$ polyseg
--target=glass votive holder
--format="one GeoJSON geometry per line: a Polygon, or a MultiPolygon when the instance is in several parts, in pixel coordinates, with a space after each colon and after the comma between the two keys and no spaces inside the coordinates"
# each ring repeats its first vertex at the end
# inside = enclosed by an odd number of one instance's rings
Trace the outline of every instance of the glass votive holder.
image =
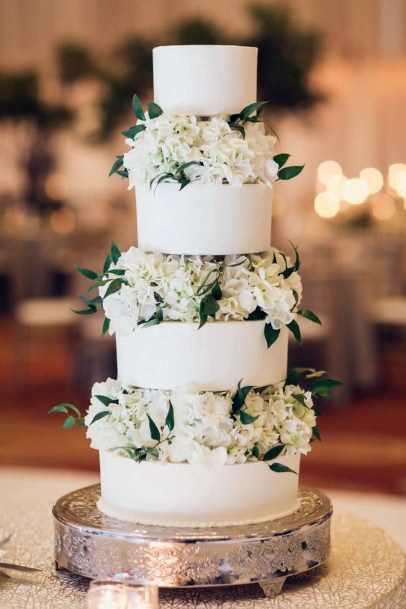
{"type": "Polygon", "coordinates": [[[127,609],[158,609],[159,603],[159,592],[157,586],[148,584],[139,584],[127,580],[124,584],[127,595],[127,609]]]}
{"type": "Polygon", "coordinates": [[[87,596],[87,609],[127,609],[127,593],[124,585],[121,581],[101,580],[93,580],[90,584],[87,596]]]}

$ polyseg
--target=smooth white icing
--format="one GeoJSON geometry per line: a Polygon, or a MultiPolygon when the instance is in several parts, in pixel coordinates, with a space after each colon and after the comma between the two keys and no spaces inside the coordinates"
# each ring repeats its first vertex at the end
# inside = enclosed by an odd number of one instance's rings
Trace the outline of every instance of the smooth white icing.
{"type": "Polygon", "coordinates": [[[179,191],[179,184],[163,183],[156,188],[155,192],[148,187],[136,188],[138,246],[145,251],[156,251],[173,254],[220,255],[262,252],[269,249],[271,233],[272,187],[262,184],[247,184],[240,186],[191,184],[179,191]]]}
{"type": "MultiPolygon", "coordinates": [[[[101,499],[98,503],[99,509],[109,516],[123,520],[153,525],[196,527],[236,525],[266,521],[293,512],[297,507],[298,475],[291,473],[274,473],[264,462],[250,462],[242,464],[212,466],[150,462],[139,463],[111,452],[102,451],[100,455],[101,489],[101,499]]],[[[275,460],[289,467],[298,473],[300,464],[300,454],[286,457],[279,457],[275,460]]]]}
{"type": "Polygon", "coordinates": [[[257,48],[253,47],[218,45],[183,45],[179,46],[162,46],[153,49],[154,99],[167,114],[178,114],[211,116],[209,115],[238,113],[246,106],[256,101],[257,87],[257,48]]]}
{"type": "Polygon", "coordinates": [[[285,378],[287,369],[288,330],[284,327],[275,343],[268,350],[264,334],[264,320],[260,321],[244,321],[210,322],[198,330],[198,323],[168,322],[145,328],[139,327],[131,334],[127,336],[116,335],[118,379],[123,383],[145,388],[164,389],[170,390],[190,385],[199,390],[219,391],[236,388],[241,379],[245,385],[263,386],[276,383],[285,378]]]}

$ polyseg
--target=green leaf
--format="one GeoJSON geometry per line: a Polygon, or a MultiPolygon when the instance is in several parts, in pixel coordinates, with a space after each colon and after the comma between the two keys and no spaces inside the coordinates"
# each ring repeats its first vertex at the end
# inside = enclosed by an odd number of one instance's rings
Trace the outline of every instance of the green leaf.
{"type": "Polygon", "coordinates": [[[231,127],[233,122],[234,123],[240,119],[240,114],[231,114],[229,117],[229,124],[231,127]]]}
{"type": "Polygon", "coordinates": [[[174,410],[171,401],[169,401],[169,407],[167,415],[165,421],[165,423],[168,428],[170,432],[174,429],[175,422],[174,421],[174,410]]]}
{"type": "Polygon", "coordinates": [[[230,124],[231,129],[234,129],[241,133],[241,134],[245,140],[245,129],[242,125],[238,124],[230,124]]]}
{"type": "Polygon", "coordinates": [[[153,119],[158,117],[163,114],[163,110],[162,109],[159,105],[154,102],[148,102],[147,107],[148,114],[150,119],[153,119]]]}
{"type": "Polygon", "coordinates": [[[329,397],[332,390],[343,384],[342,382],[333,379],[327,378],[322,378],[324,379],[319,379],[314,382],[310,385],[310,390],[313,394],[320,395],[324,397],[329,397]]]}
{"type": "Polygon", "coordinates": [[[298,383],[302,377],[305,377],[306,379],[317,378],[326,374],[324,370],[318,371],[314,368],[300,367],[296,367],[291,370],[287,376],[285,382],[286,385],[292,384],[294,385],[298,383]]]}
{"type": "Polygon", "coordinates": [[[258,419],[259,415],[254,416],[249,414],[247,411],[244,410],[240,412],[240,420],[243,425],[247,425],[252,423],[256,421],[258,419]]]}
{"type": "Polygon", "coordinates": [[[217,301],[221,299],[222,297],[222,291],[218,281],[217,281],[214,286],[211,292],[211,294],[217,301]]]}
{"type": "Polygon", "coordinates": [[[259,308],[261,307],[257,307],[252,313],[251,312],[247,318],[247,320],[262,320],[266,318],[266,313],[259,308]]]}
{"type": "Polygon", "coordinates": [[[256,444],[255,444],[252,450],[252,455],[257,459],[259,459],[260,454],[258,445],[256,444]]]}
{"type": "Polygon", "coordinates": [[[208,294],[201,300],[201,305],[199,306],[203,307],[203,309],[204,313],[209,316],[214,316],[219,309],[220,307],[217,301],[212,294],[208,294]]]}
{"type": "Polygon", "coordinates": [[[76,423],[76,419],[71,415],[69,415],[65,420],[61,427],[62,429],[66,429],[74,427],[76,423]]]}
{"type": "Polygon", "coordinates": [[[103,336],[108,332],[110,325],[110,319],[106,317],[105,318],[103,322],[102,331],[102,336],[103,336]]]}
{"type": "Polygon", "coordinates": [[[53,407],[48,411],[48,415],[49,414],[57,412],[61,412],[66,414],[68,413],[68,409],[66,405],[65,404],[61,404],[53,407]]]}
{"type": "Polygon", "coordinates": [[[289,277],[295,272],[299,270],[300,266],[300,259],[298,249],[291,241],[290,243],[294,249],[295,255],[295,260],[293,265],[289,267],[287,266],[287,262],[286,258],[282,252],[281,253],[285,261],[286,268],[285,269],[281,274],[285,279],[289,277]]]}
{"type": "Polygon", "coordinates": [[[240,113],[240,118],[242,121],[246,120],[249,116],[255,112],[259,112],[257,111],[268,103],[269,102],[256,102],[248,105],[249,106],[244,107],[240,113]]]}
{"type": "Polygon", "coordinates": [[[126,169],[122,169],[124,170],[120,170],[116,171],[117,174],[124,178],[128,178],[128,170],[126,169]]]}
{"type": "Polygon", "coordinates": [[[111,245],[111,249],[110,252],[111,258],[114,264],[117,264],[118,261],[121,256],[121,253],[118,247],[114,241],[113,241],[111,245]]]}
{"type": "Polygon", "coordinates": [[[111,412],[109,411],[101,411],[95,415],[89,425],[91,425],[96,422],[111,414],[111,412]]]}
{"type": "Polygon", "coordinates": [[[110,252],[109,252],[105,260],[103,268],[103,274],[106,274],[109,269],[110,266],[112,261],[110,252]]]}
{"type": "Polygon", "coordinates": [[[146,320],[139,322],[138,321],[138,325],[142,325],[144,328],[160,324],[163,320],[163,312],[161,307],[158,307],[153,317],[146,321],[146,320]]]}
{"type": "Polygon", "coordinates": [[[293,320],[288,324],[285,326],[291,331],[295,338],[299,344],[301,341],[301,333],[300,328],[298,324],[295,320],[293,320]]]}
{"type": "Polygon", "coordinates": [[[146,448],[146,453],[156,459],[160,458],[159,457],[159,451],[157,447],[150,447],[146,448]]]}
{"type": "Polygon", "coordinates": [[[303,406],[308,409],[309,408],[306,403],[304,394],[292,394],[292,397],[297,401],[303,406]]]}
{"type": "Polygon", "coordinates": [[[298,303],[299,299],[299,295],[297,291],[296,290],[292,290],[293,295],[295,300],[295,302],[291,309],[291,311],[294,311],[298,303]]]}
{"type": "Polygon", "coordinates": [[[122,279],[120,278],[116,278],[111,281],[105,293],[103,298],[106,298],[111,295],[119,291],[124,283],[122,279]]]}
{"type": "Polygon", "coordinates": [[[75,265],[74,269],[75,268],[77,272],[78,272],[85,277],[89,279],[94,280],[98,278],[98,274],[96,272],[86,268],[75,265]]]}
{"type": "Polygon", "coordinates": [[[161,437],[160,431],[155,423],[152,419],[148,413],[147,415],[149,422],[149,426],[151,437],[154,440],[159,441],[161,437]]]}
{"type": "Polygon", "coordinates": [[[286,446],[282,444],[279,444],[268,450],[264,455],[263,460],[265,461],[269,461],[274,459],[279,456],[286,446]]]}
{"type": "Polygon", "coordinates": [[[107,396],[99,395],[95,395],[95,396],[103,405],[107,407],[111,404],[118,404],[119,402],[119,400],[118,399],[114,399],[107,396]]]}
{"type": "Polygon", "coordinates": [[[304,165],[300,166],[291,166],[285,167],[279,170],[278,174],[278,178],[281,180],[289,180],[295,177],[301,173],[304,167],[304,165]]]}
{"type": "Polygon", "coordinates": [[[191,183],[191,180],[185,177],[183,177],[179,179],[180,187],[179,191],[183,190],[187,185],[191,183]]]}
{"type": "Polygon", "coordinates": [[[146,119],[139,97],[135,94],[134,95],[132,101],[132,106],[134,114],[139,120],[141,120],[145,121],[146,119]]]}
{"type": "Polygon", "coordinates": [[[266,323],[264,329],[264,333],[266,340],[268,349],[270,347],[271,347],[274,342],[278,339],[280,332],[280,330],[276,330],[273,328],[271,323],[266,323]]]}
{"type": "Polygon", "coordinates": [[[137,134],[138,136],[138,134],[146,129],[146,126],[142,124],[143,125],[136,125],[132,126],[128,129],[122,131],[121,133],[125,136],[131,139],[134,139],[137,134]]]}
{"type": "Polygon", "coordinates": [[[90,306],[90,307],[86,309],[78,310],[71,309],[72,312],[78,315],[87,315],[94,314],[97,312],[97,308],[94,306],[90,306]]]}
{"type": "Polygon", "coordinates": [[[320,442],[321,440],[321,438],[320,431],[317,425],[312,428],[312,430],[313,436],[317,438],[320,442]]]}
{"type": "Polygon", "coordinates": [[[63,403],[56,406],[55,406],[48,411],[48,414],[56,412],[61,412],[67,414],[69,410],[73,410],[71,411],[75,412],[78,417],[81,417],[81,413],[79,409],[74,405],[69,403],[63,403]]]}
{"type": "Polygon", "coordinates": [[[125,275],[126,271],[125,269],[109,269],[109,274],[113,274],[118,276],[122,276],[125,275]]]}
{"type": "Polygon", "coordinates": [[[290,154],[285,153],[281,153],[276,155],[273,157],[273,159],[278,165],[280,169],[281,168],[285,165],[287,161],[290,157],[290,154]]]}
{"type": "Polygon", "coordinates": [[[280,463],[274,463],[268,466],[273,472],[280,473],[287,473],[289,472],[297,475],[297,472],[296,472],[287,466],[284,465],[280,463]]]}
{"type": "Polygon", "coordinates": [[[116,160],[113,164],[110,170],[109,174],[108,178],[109,177],[118,171],[123,164],[123,156],[118,156],[116,160]]]}
{"type": "Polygon", "coordinates": [[[321,321],[317,315],[310,310],[304,309],[302,309],[297,311],[298,314],[307,319],[313,322],[321,325],[321,321]]]}
{"type": "Polygon", "coordinates": [[[241,387],[241,379],[238,384],[237,389],[232,401],[232,412],[235,413],[241,410],[245,404],[246,397],[249,393],[255,386],[247,386],[241,387]]]}
{"type": "Polygon", "coordinates": [[[80,299],[89,307],[94,307],[102,303],[102,300],[100,296],[97,296],[91,299],[83,295],[79,295],[80,299]]]}
{"type": "MultiPolygon", "coordinates": [[[[184,173],[184,170],[193,165],[201,165],[201,163],[197,161],[191,161],[183,163],[179,166],[175,173],[175,179],[178,179],[181,174],[184,173]]],[[[190,182],[189,180],[188,184],[190,182]]]]}

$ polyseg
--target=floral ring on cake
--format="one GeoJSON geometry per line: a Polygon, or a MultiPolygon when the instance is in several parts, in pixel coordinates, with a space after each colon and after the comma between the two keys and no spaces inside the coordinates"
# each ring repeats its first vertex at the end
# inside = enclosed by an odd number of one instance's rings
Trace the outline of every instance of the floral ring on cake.
{"type": "Polygon", "coordinates": [[[101,274],[82,267],[75,267],[83,276],[94,281],[88,291],[98,289],[99,295],[93,298],[80,296],[88,308],[74,311],[79,314],[93,314],[102,306],[106,317],[102,333],[129,335],[139,326],[147,327],[165,322],[199,322],[199,329],[209,321],[243,321],[264,320],[264,333],[268,347],[276,341],[283,326],[287,327],[300,343],[301,338],[300,327],[296,320],[298,315],[320,324],[319,318],[311,311],[299,308],[302,292],[302,285],[298,270],[300,266],[299,254],[295,247],[295,262],[275,248],[261,254],[234,255],[226,257],[169,255],[153,252],[145,252],[134,246],[122,254],[113,242],[101,274]]]}

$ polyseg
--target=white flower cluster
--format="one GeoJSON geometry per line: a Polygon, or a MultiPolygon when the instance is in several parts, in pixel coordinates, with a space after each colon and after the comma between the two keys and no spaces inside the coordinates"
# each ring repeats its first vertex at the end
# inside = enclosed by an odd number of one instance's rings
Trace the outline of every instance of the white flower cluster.
{"type": "Polygon", "coordinates": [[[310,441],[316,421],[311,393],[295,385],[286,385],[282,383],[257,390],[250,391],[245,400],[244,408],[249,415],[257,418],[250,424],[241,423],[239,415],[231,417],[233,392],[207,392],[199,393],[192,390],[163,391],[122,386],[117,380],[107,379],[107,381],[93,385],[91,403],[86,416],[87,437],[91,439],[92,448],[103,450],[118,450],[124,455],[123,447],[144,448],[157,448],[156,456],[148,455],[147,460],[157,459],[174,463],[230,464],[256,460],[251,453],[256,446],[260,460],[270,448],[280,444],[285,444],[284,455],[310,452],[310,441]],[[150,422],[147,414],[162,433],[160,442],[151,437],[150,422]],[[171,432],[165,422],[171,402],[174,416],[174,427],[171,432]],[[107,407],[95,396],[105,396],[116,401],[107,407]],[[111,413],[93,422],[95,416],[107,410],[111,413]],[[293,395],[302,395],[306,406],[297,401],[293,395]]]}
{"type": "Polygon", "coordinates": [[[164,321],[194,322],[199,320],[199,307],[203,292],[198,288],[204,284],[208,285],[217,278],[222,292],[215,320],[244,320],[259,307],[266,316],[266,323],[271,323],[275,330],[293,321],[302,293],[301,277],[294,271],[285,279],[283,273],[292,262],[277,250],[273,249],[260,255],[227,256],[221,260],[211,257],[168,255],[154,252],[150,254],[132,246],[127,252],[122,253],[116,264],[111,266],[105,278],[118,279],[113,270],[125,271],[120,289],[106,296],[109,284],[102,285],[99,290],[106,316],[110,321],[110,333],[116,332],[123,335],[129,335],[141,321],[149,321],[160,309],[164,321]]]}
{"type": "Polygon", "coordinates": [[[149,185],[154,178],[164,173],[175,174],[179,167],[193,161],[197,163],[185,168],[185,177],[191,181],[198,180],[202,183],[227,183],[240,186],[244,183],[272,183],[276,178],[279,167],[273,160],[276,138],[265,134],[263,123],[245,123],[245,135],[230,127],[227,116],[217,116],[202,120],[195,116],[173,116],[162,114],[156,118],[138,121],[137,125],[145,125],[145,129],[126,141],[131,148],[124,156],[123,163],[129,174],[129,188],[145,184],[149,185]]]}

